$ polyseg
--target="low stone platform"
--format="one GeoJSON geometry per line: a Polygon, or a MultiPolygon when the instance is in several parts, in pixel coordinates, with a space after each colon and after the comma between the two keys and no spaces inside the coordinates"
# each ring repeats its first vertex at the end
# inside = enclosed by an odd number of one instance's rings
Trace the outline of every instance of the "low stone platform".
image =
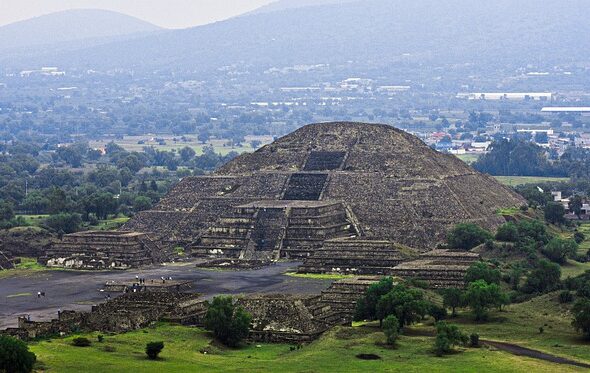
{"type": "Polygon", "coordinates": [[[111,281],[106,282],[103,289],[106,292],[115,292],[119,293],[136,292],[184,292],[190,290],[192,287],[192,282],[190,281],[176,280],[146,279],[145,282],[140,282],[136,280],[123,282],[111,281]]]}
{"type": "Polygon", "coordinates": [[[8,258],[1,250],[0,252],[0,270],[13,269],[14,267],[14,260],[10,258],[8,258]]]}
{"type": "Polygon", "coordinates": [[[159,247],[151,240],[147,234],[142,233],[118,231],[88,231],[65,235],[60,241],[53,243],[41,260],[49,267],[59,267],[81,269],[125,269],[138,267],[163,261],[163,254],[159,247]]]}
{"type": "Polygon", "coordinates": [[[354,239],[335,239],[324,242],[323,247],[315,251],[310,257],[306,258],[302,266],[298,268],[298,273],[329,273],[363,275],[391,275],[394,267],[403,262],[416,257],[418,254],[412,250],[388,241],[365,240],[356,238],[354,239]]]}
{"type": "Polygon", "coordinates": [[[215,269],[224,270],[252,270],[259,269],[266,266],[271,265],[275,262],[260,260],[253,260],[231,259],[214,259],[206,262],[197,264],[196,267],[199,268],[215,269]]]}
{"type": "Polygon", "coordinates": [[[439,249],[430,251],[423,254],[416,260],[403,263],[394,268],[392,274],[407,279],[415,279],[425,281],[432,288],[447,288],[452,287],[463,288],[465,284],[464,278],[467,270],[471,265],[480,259],[479,254],[469,252],[459,251],[443,250],[439,249]]]}

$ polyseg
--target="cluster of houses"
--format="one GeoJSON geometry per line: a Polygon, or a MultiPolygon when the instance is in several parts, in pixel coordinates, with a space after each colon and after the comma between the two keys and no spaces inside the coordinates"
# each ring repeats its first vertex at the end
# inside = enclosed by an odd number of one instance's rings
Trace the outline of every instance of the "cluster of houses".
{"type": "Polygon", "coordinates": [[[570,208],[570,198],[564,198],[561,191],[552,191],[551,194],[553,198],[553,201],[562,204],[565,210],[566,214],[566,218],[575,219],[590,220],[590,204],[587,200],[582,203],[581,210],[579,216],[572,212],[570,208]]]}

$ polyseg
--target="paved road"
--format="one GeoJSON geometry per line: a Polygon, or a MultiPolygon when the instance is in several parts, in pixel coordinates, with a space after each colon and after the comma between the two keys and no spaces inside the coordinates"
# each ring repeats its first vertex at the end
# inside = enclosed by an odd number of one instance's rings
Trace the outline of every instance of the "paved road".
{"type": "Polygon", "coordinates": [[[0,279],[0,329],[15,326],[18,316],[29,314],[33,320],[48,320],[56,317],[58,310],[89,310],[91,306],[104,300],[105,294],[100,291],[105,282],[110,280],[123,281],[134,279],[136,275],[147,279],[171,276],[175,279],[193,281],[193,291],[203,294],[208,297],[218,294],[265,293],[318,293],[329,286],[332,281],[313,279],[299,278],[283,275],[287,271],[295,269],[300,263],[280,263],[257,270],[229,271],[218,271],[195,269],[194,264],[182,263],[184,264],[162,265],[138,270],[93,272],[83,271],[48,271],[38,272],[28,276],[0,279]],[[46,292],[46,297],[37,298],[37,291],[46,292]]]}

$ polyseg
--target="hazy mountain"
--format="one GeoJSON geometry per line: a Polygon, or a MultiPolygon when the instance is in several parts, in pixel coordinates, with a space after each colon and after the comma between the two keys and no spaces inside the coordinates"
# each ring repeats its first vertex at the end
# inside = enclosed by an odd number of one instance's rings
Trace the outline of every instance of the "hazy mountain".
{"type": "Polygon", "coordinates": [[[31,47],[36,46],[69,43],[89,39],[97,40],[102,39],[117,38],[123,36],[157,31],[161,29],[152,24],[130,16],[115,12],[102,10],[82,10],[71,10],[54,13],[14,23],[0,27],[0,50],[31,47]]]}
{"type": "Polygon", "coordinates": [[[260,14],[273,12],[306,7],[323,5],[338,4],[342,4],[354,2],[359,0],[280,0],[261,7],[253,11],[245,14],[247,15],[260,14]]]}
{"type": "MultiPolygon", "coordinates": [[[[344,63],[348,61],[383,63],[402,61],[407,56],[424,64],[424,68],[441,63],[461,64],[470,63],[476,66],[500,66],[504,63],[543,64],[590,60],[590,39],[581,35],[590,35],[590,24],[587,20],[587,0],[570,0],[565,7],[561,2],[541,0],[497,0],[489,2],[466,0],[366,0],[353,3],[307,7],[239,17],[209,25],[183,30],[163,32],[151,36],[83,49],[76,52],[46,54],[26,62],[31,63],[94,68],[129,67],[148,70],[159,68],[211,71],[219,67],[241,62],[255,67],[282,66],[309,63],[344,63]]],[[[3,60],[4,64],[20,64],[23,60],[3,60]]]]}

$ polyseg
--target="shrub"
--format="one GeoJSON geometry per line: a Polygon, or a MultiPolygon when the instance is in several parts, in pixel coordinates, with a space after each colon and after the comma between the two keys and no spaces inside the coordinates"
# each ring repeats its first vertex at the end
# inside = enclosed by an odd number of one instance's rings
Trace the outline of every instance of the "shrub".
{"type": "Polygon", "coordinates": [[[471,334],[469,338],[470,340],[470,346],[473,347],[480,347],[479,338],[479,334],[474,333],[472,334],[471,334]]]}
{"type": "Polygon", "coordinates": [[[445,319],[447,315],[447,310],[434,304],[431,304],[428,311],[429,315],[433,317],[435,321],[439,321],[445,319]]]}
{"type": "Polygon", "coordinates": [[[523,291],[530,294],[533,293],[542,293],[554,290],[556,288],[560,285],[561,270],[559,265],[555,264],[543,259],[538,262],[536,267],[527,277],[526,283],[523,288],[523,291]]]}
{"type": "Polygon", "coordinates": [[[508,222],[499,227],[496,234],[496,238],[498,241],[511,242],[517,242],[519,239],[519,234],[517,226],[513,222],[508,222]]]}
{"type": "Polygon", "coordinates": [[[147,343],[146,347],[145,352],[149,359],[154,360],[158,358],[158,356],[164,347],[164,343],[160,341],[156,342],[151,342],[147,343]]]}
{"type": "Polygon", "coordinates": [[[15,373],[26,373],[31,372],[36,361],[36,357],[34,353],[30,352],[27,345],[23,342],[13,337],[5,336],[0,335],[0,372],[15,373]]]}
{"type": "Polygon", "coordinates": [[[483,243],[492,238],[492,235],[486,230],[472,223],[459,223],[447,234],[447,242],[451,248],[463,250],[469,250],[483,243]]]}
{"type": "Polygon", "coordinates": [[[466,272],[465,279],[466,283],[470,283],[479,280],[483,280],[490,284],[492,283],[499,284],[501,279],[501,275],[500,271],[491,267],[487,264],[483,262],[477,262],[470,266],[466,272]]]}
{"type": "Polygon", "coordinates": [[[558,299],[559,299],[559,303],[563,303],[561,304],[567,303],[571,303],[573,300],[573,295],[570,291],[566,290],[563,290],[565,291],[560,292],[558,299]]]}
{"type": "Polygon", "coordinates": [[[399,335],[399,327],[400,327],[398,319],[393,315],[389,315],[384,319],[383,324],[383,331],[386,337],[387,344],[394,345],[399,335]]]}
{"type": "Polygon", "coordinates": [[[251,315],[249,314],[240,307],[235,307],[232,297],[219,296],[214,298],[212,302],[208,304],[208,308],[205,318],[205,326],[208,330],[212,331],[217,338],[224,344],[228,346],[234,347],[238,346],[241,341],[248,336],[251,319],[251,315]]]}
{"type": "Polygon", "coordinates": [[[97,341],[100,343],[102,343],[104,340],[104,336],[102,335],[98,335],[97,337],[97,341]]]}
{"type": "Polygon", "coordinates": [[[456,325],[451,324],[441,321],[436,324],[436,330],[437,328],[435,343],[435,351],[437,356],[442,356],[442,355],[450,353],[453,347],[460,344],[466,344],[469,339],[466,334],[462,333],[456,325]]]}
{"type": "Polygon", "coordinates": [[[590,299],[579,299],[575,304],[572,310],[574,317],[572,325],[586,337],[584,338],[590,339],[590,299]]]}
{"type": "Polygon", "coordinates": [[[567,259],[577,254],[578,246],[576,242],[572,240],[566,240],[557,238],[553,238],[542,250],[542,253],[548,257],[552,261],[557,263],[562,264],[566,263],[567,259]]]}
{"type": "Polygon", "coordinates": [[[383,319],[387,316],[392,314],[396,316],[401,327],[402,326],[409,325],[419,320],[428,313],[429,303],[423,300],[424,294],[421,290],[407,287],[401,284],[392,287],[394,288],[385,295],[381,296],[377,304],[376,311],[376,315],[379,320],[383,319]]]}
{"type": "Polygon", "coordinates": [[[83,337],[77,337],[72,340],[72,345],[78,347],[87,347],[91,345],[91,341],[87,338],[83,337]]]}
{"type": "Polygon", "coordinates": [[[486,320],[487,318],[489,308],[494,307],[498,307],[508,302],[508,297],[502,291],[497,284],[489,284],[483,280],[477,280],[477,281],[470,283],[465,294],[465,298],[466,302],[473,311],[476,320],[486,320]]]}
{"type": "Polygon", "coordinates": [[[578,244],[582,243],[585,239],[585,235],[581,232],[577,231],[574,234],[574,241],[578,244]]]}

